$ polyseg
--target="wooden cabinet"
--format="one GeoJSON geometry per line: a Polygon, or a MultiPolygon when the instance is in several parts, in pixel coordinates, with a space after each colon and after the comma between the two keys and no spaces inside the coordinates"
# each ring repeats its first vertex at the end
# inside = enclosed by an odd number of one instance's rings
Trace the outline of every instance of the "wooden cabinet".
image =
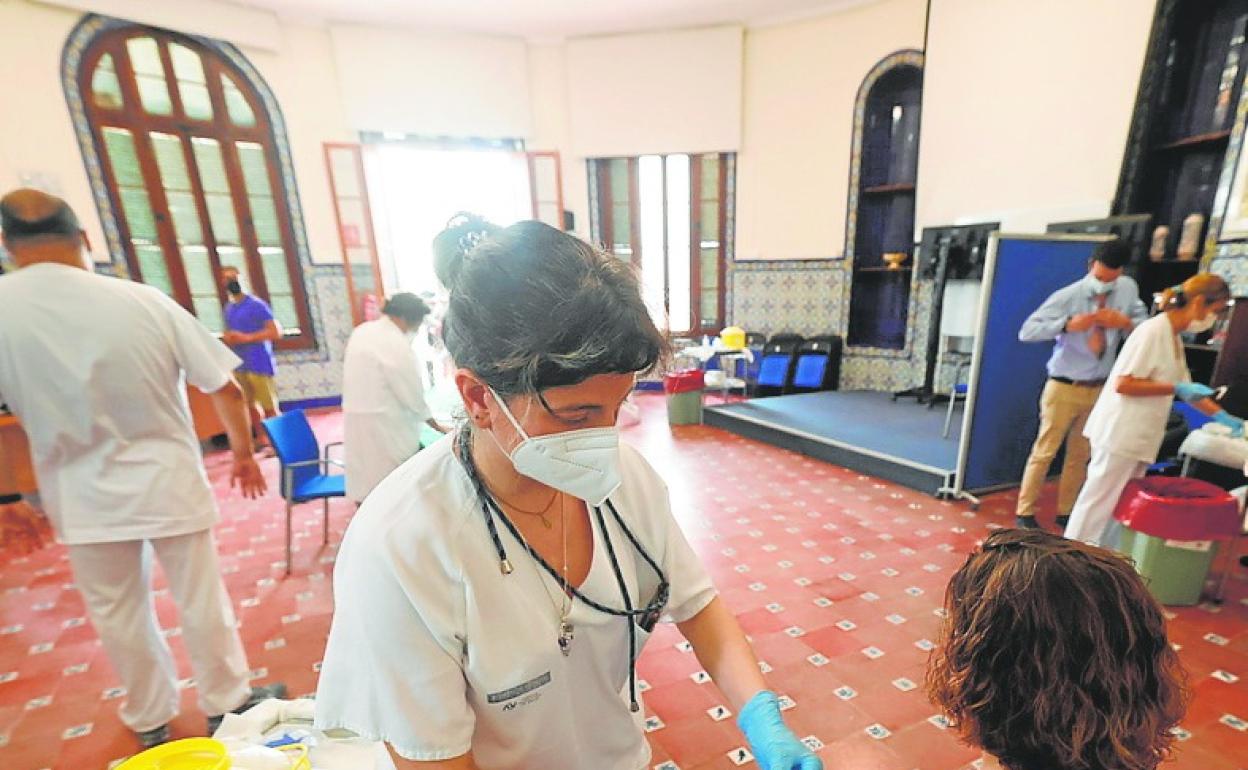
{"type": "Polygon", "coordinates": [[[25,433],[17,419],[9,414],[0,414],[0,495],[18,492],[25,494],[32,493],[38,489],[30,454],[29,444],[25,433]]]}

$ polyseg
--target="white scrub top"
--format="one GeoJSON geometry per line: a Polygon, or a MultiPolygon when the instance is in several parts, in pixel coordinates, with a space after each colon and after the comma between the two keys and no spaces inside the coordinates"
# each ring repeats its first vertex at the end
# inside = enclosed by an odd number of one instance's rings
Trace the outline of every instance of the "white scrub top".
{"type": "MultiPolygon", "coordinates": [[[[317,723],[321,728],[340,727],[389,743],[402,757],[419,761],[445,760],[471,752],[480,770],[539,768],[543,770],[638,770],[647,766],[651,755],[642,730],[642,713],[631,714],[627,689],[629,664],[627,620],[600,613],[575,600],[571,618],[576,635],[567,658],[558,650],[558,616],[546,586],[557,599],[558,588],[500,523],[498,530],[515,572],[503,576],[478,497],[452,449],[456,441],[440,441],[407,462],[375,488],[352,521],[342,543],[334,576],[335,613],[317,691],[317,723]]],[[[664,620],[681,623],[702,611],[717,593],[672,515],[665,484],[636,450],[621,446],[622,487],[610,499],[672,585],[664,620]]],[[[604,509],[610,537],[634,606],[646,605],[657,592],[658,580],[604,509]]],[[[595,518],[593,561],[581,593],[612,608],[624,606],[595,518]]],[[[648,634],[637,628],[639,650],[648,634]]]]}
{"type": "Polygon", "coordinates": [[[1174,398],[1172,394],[1153,396],[1123,396],[1116,391],[1116,383],[1123,375],[1175,384],[1192,380],[1183,353],[1182,345],[1164,312],[1139,325],[1128,338],[1088,419],[1084,433],[1093,446],[1107,452],[1147,463],[1154,463],[1163,442],[1166,424],[1174,398]]]}
{"type": "Polygon", "coordinates": [[[411,341],[388,317],[363,323],[353,331],[346,346],[343,367],[344,452],[347,497],[360,502],[388,474],[420,450],[421,427],[432,415],[424,397],[423,380],[419,362],[411,341]]]}
{"type": "Polygon", "coordinates": [[[185,399],[183,379],[206,393],[222,389],[240,360],[189,313],[157,289],[133,281],[96,275],[81,269],[54,264],[36,264],[0,278],[0,397],[21,420],[30,442],[42,502],[61,541],[70,545],[166,537],[200,531],[214,525],[218,515],[185,399]]]}

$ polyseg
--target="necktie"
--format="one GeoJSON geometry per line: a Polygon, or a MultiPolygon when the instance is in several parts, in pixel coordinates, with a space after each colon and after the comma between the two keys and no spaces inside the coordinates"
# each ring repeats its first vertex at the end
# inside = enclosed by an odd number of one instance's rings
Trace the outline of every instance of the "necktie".
{"type": "MultiPolygon", "coordinates": [[[[1102,357],[1107,347],[1106,333],[1104,327],[1097,325],[1092,328],[1089,334],[1088,345],[1091,352],[1098,358],[1102,357]]],[[[1094,301],[1098,310],[1104,309],[1108,300],[1109,295],[1107,294],[1099,294],[1094,297],[1094,301]]]]}

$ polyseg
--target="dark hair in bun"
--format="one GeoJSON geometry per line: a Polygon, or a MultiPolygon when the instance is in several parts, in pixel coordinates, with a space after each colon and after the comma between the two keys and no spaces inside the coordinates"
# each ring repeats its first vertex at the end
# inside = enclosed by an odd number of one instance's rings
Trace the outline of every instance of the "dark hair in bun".
{"type": "Polygon", "coordinates": [[[431,308],[418,296],[408,292],[400,292],[388,298],[381,311],[386,315],[401,318],[411,323],[418,324],[429,314],[431,308]]]}
{"type": "Polygon", "coordinates": [[[478,215],[466,212],[459,212],[449,220],[445,229],[433,239],[434,266],[437,277],[449,291],[454,291],[468,253],[487,236],[500,229],[478,215]]]}
{"type": "Polygon", "coordinates": [[[629,264],[575,237],[537,221],[524,221],[501,229],[472,214],[457,215],[433,241],[435,271],[451,295],[443,326],[443,339],[457,365],[469,369],[503,396],[537,393],[548,388],[573,385],[598,374],[648,372],[665,359],[669,349],[666,337],[657,329],[641,297],[639,281],[629,264]]]}

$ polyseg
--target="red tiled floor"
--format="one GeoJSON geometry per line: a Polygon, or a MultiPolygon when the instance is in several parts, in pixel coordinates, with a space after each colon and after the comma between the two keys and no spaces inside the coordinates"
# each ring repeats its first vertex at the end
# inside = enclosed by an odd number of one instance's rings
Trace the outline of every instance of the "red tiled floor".
{"type": "MultiPolygon", "coordinates": [[[[940,619],[934,614],[950,574],[988,528],[1012,523],[1012,495],[990,497],[978,513],[804,457],[700,426],[667,428],[661,397],[640,396],[644,421],[624,434],[666,476],[677,517],[769,669],[771,686],[797,704],[785,713],[798,736],[818,738],[830,766],[858,770],[961,770],[978,756],[930,719],[936,713],[921,692],[927,642],[935,639],[940,619]]],[[[54,548],[0,568],[0,768],[7,770],[95,770],[135,749],[117,715],[117,681],[89,625],[75,622],[85,614],[61,548],[54,548]]],[[[330,576],[335,548],[350,517],[350,506],[336,502],[331,509],[331,547],[321,550],[318,507],[299,508],[294,575],[283,579],[282,505],[273,494],[261,501],[242,501],[226,489],[227,456],[217,453],[205,459],[224,512],[218,535],[224,568],[257,682],[284,680],[295,694],[312,692],[332,612],[330,576]]],[[[1188,668],[1195,697],[1174,760],[1164,768],[1241,769],[1248,754],[1248,733],[1236,719],[1248,719],[1248,585],[1241,569],[1232,581],[1224,607],[1171,608],[1171,636],[1188,668]]],[[[673,628],[660,626],[639,663],[648,716],[659,718],[649,735],[656,767],[735,768],[728,755],[745,744],[730,718],[716,722],[706,712],[723,702],[715,686],[692,679],[701,667],[673,628]]],[[[185,737],[203,729],[189,681],[174,732],[185,737]]],[[[323,442],[341,437],[341,416],[330,412],[313,418],[323,442]]],[[[165,628],[176,629],[177,616],[166,593],[159,594],[158,613],[165,628]]],[[[169,639],[186,677],[190,672],[177,632],[169,639]]],[[[275,460],[263,464],[275,487],[275,460]]]]}

